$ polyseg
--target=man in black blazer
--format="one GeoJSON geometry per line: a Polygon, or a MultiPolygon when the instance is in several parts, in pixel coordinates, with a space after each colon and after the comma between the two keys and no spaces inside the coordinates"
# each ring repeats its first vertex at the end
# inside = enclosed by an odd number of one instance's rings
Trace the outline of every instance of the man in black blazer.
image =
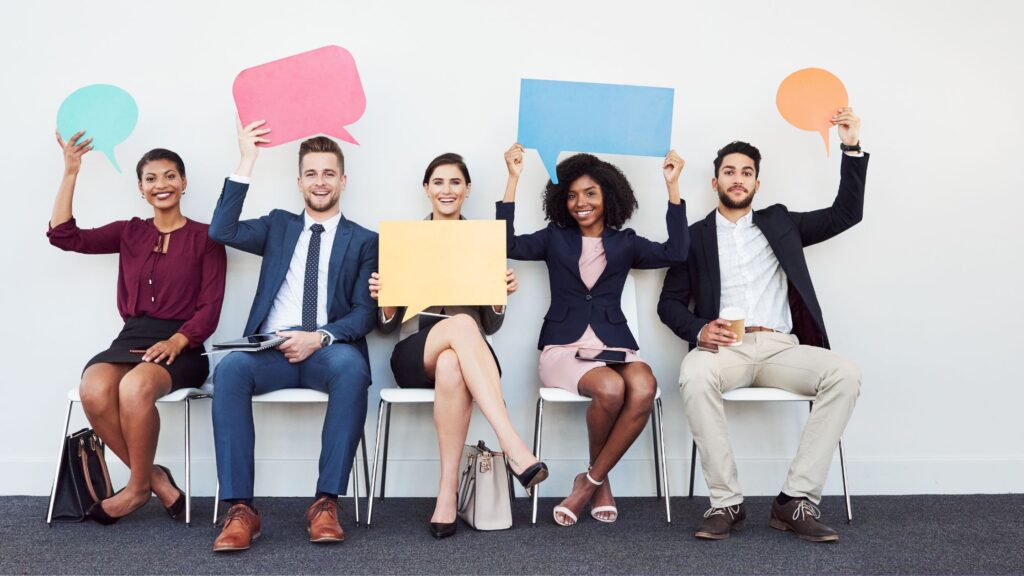
{"type": "Polygon", "coordinates": [[[821,311],[802,249],[833,237],[861,221],[868,157],[859,147],[860,120],[850,108],[840,108],[832,118],[841,138],[843,154],[839,192],[831,207],[809,212],[791,212],[781,203],[753,212],[750,205],[759,186],[760,151],[745,142],[733,142],[718,151],[712,185],[719,198],[718,209],[690,227],[691,243],[688,260],[668,271],[658,306],[660,319],[691,346],[681,366],[680,382],[684,405],[701,458],[712,504],[694,535],[707,539],[723,539],[742,524],[746,514],[729,439],[721,394],[734,388],[767,386],[816,397],[783,489],[773,503],[769,523],[773,528],[793,531],[801,538],[817,542],[838,540],[838,533],[820,521],[818,505],[832,456],[859,395],[861,375],[856,365],[831,351],[821,311]],[[726,308],[738,309],[745,331],[720,317],[726,308]]]}

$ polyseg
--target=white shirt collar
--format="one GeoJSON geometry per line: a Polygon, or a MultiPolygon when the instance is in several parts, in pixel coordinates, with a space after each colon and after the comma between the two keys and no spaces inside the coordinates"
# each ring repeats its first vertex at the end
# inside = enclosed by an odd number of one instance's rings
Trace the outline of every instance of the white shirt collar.
{"type": "Polygon", "coordinates": [[[716,220],[717,226],[722,227],[734,228],[741,227],[745,228],[753,225],[752,220],[753,210],[748,211],[745,215],[736,221],[736,223],[731,222],[718,211],[716,209],[716,220]]]}
{"type": "MultiPolygon", "coordinates": [[[[339,213],[327,220],[322,222],[318,222],[325,228],[325,232],[329,232],[335,229],[339,225],[341,217],[340,211],[339,213]]],[[[309,230],[313,224],[319,223],[312,218],[307,211],[303,210],[304,220],[304,230],[309,230]]]]}

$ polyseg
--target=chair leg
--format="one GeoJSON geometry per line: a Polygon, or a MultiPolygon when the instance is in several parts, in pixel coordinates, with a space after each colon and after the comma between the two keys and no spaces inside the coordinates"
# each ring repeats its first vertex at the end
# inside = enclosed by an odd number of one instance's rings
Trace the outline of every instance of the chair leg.
{"type": "Polygon", "coordinates": [[[659,484],[663,488],[665,504],[666,518],[667,523],[671,523],[670,495],[668,478],[664,435],[663,426],[663,412],[661,399],[656,400],[655,413],[658,433],[657,436],[659,441],[656,456],[656,460],[660,460],[660,467],[661,475],[659,484]]]}
{"type": "Polygon", "coordinates": [[[377,477],[377,469],[379,461],[379,453],[382,428],[385,409],[385,400],[380,400],[379,405],[375,441],[373,464],[368,493],[367,527],[371,527],[377,477]]]}
{"type": "Polygon", "coordinates": [[[219,478],[216,484],[214,500],[213,519],[213,524],[216,525],[218,520],[219,502],[220,502],[219,495],[219,478]]]}
{"type": "Polygon", "coordinates": [[[840,438],[838,445],[843,483],[843,487],[848,524],[852,524],[852,510],[850,496],[848,488],[847,472],[845,463],[845,459],[842,438],[840,438]]]}
{"type": "Polygon", "coordinates": [[[369,473],[370,474],[368,459],[368,451],[366,442],[365,429],[361,436],[361,449],[363,465],[364,483],[365,486],[369,487],[370,483],[369,473]]]}
{"type": "Polygon", "coordinates": [[[60,439],[61,441],[55,468],[54,480],[51,489],[46,520],[48,526],[52,526],[52,518],[56,495],[57,483],[60,473],[61,462],[64,456],[71,412],[74,402],[69,400],[65,416],[65,421],[60,439]]]}
{"type": "MultiPolygon", "coordinates": [[[[354,503],[355,523],[356,527],[360,525],[360,514],[359,497],[360,489],[358,467],[359,460],[358,453],[354,456],[350,476],[351,474],[351,479],[354,503]]],[[[360,445],[362,445],[365,438],[360,438],[360,445]]]]}
{"type": "Polygon", "coordinates": [[[186,501],[185,514],[185,522],[187,527],[191,527],[191,463],[190,440],[190,431],[191,413],[190,398],[186,396],[184,409],[185,415],[184,431],[185,453],[185,497],[186,501]]]}
{"type": "Polygon", "coordinates": [[[691,454],[690,471],[689,482],[689,493],[688,498],[692,499],[694,494],[695,468],[696,459],[697,453],[697,447],[694,439],[692,443],[691,454]]]}
{"type": "MultiPolygon", "coordinates": [[[[539,398],[537,403],[535,419],[534,448],[534,455],[541,461],[542,441],[543,411],[543,399],[539,398]]],[[[538,503],[539,493],[539,485],[535,485],[531,490],[532,506],[531,522],[535,527],[537,520],[538,503]]]]}
{"type": "MultiPolygon", "coordinates": [[[[662,496],[661,471],[660,453],[659,448],[657,407],[655,406],[652,416],[651,421],[652,438],[654,450],[654,457],[653,457],[655,473],[656,496],[659,500],[662,496]]],[[[660,399],[657,399],[656,404],[660,403],[660,399]]]]}
{"type": "Polygon", "coordinates": [[[386,475],[388,458],[388,454],[390,430],[390,423],[392,404],[387,402],[387,405],[385,418],[384,439],[383,454],[381,478],[380,496],[379,497],[382,502],[385,498],[386,486],[386,475]]]}

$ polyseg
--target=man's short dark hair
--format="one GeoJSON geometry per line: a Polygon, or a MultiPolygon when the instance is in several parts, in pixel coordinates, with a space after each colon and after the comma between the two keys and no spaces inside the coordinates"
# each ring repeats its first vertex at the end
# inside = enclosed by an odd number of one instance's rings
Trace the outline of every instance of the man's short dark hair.
{"type": "Polygon", "coordinates": [[[734,141],[718,150],[716,158],[714,161],[715,177],[718,178],[720,167],[725,156],[735,153],[739,153],[747,156],[754,161],[755,179],[759,174],[759,169],[761,158],[761,154],[759,150],[751,144],[740,141],[734,141]]]}
{"type": "Polygon", "coordinates": [[[299,151],[299,167],[300,173],[302,168],[302,160],[304,156],[310,153],[330,153],[335,155],[338,160],[341,174],[345,175],[345,166],[343,153],[339,145],[333,140],[324,136],[318,136],[306,140],[301,143],[299,151]]]}
{"type": "Polygon", "coordinates": [[[144,154],[137,164],[136,168],[137,178],[141,183],[142,177],[142,172],[145,165],[150,162],[160,160],[167,160],[173,162],[176,166],[181,178],[186,178],[185,166],[182,158],[176,153],[170,150],[161,148],[155,148],[144,154]]]}
{"type": "Polygon", "coordinates": [[[613,229],[619,229],[631,216],[638,204],[630,184],[624,175],[617,167],[590,154],[577,154],[565,159],[557,165],[556,171],[559,182],[556,184],[549,180],[543,195],[543,203],[546,219],[563,228],[579,226],[571,216],[567,206],[567,198],[570,186],[582,176],[588,176],[600,186],[603,198],[604,216],[605,225],[613,229]]]}

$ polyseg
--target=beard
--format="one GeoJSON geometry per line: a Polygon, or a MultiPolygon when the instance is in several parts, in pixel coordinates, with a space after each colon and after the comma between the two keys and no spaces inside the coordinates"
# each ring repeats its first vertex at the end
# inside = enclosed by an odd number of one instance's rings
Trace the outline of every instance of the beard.
{"type": "Polygon", "coordinates": [[[328,197],[325,203],[318,205],[314,203],[319,202],[319,198],[310,194],[305,196],[305,205],[311,210],[315,212],[326,212],[334,208],[338,203],[340,195],[338,194],[334,194],[328,197]]]}
{"type": "Polygon", "coordinates": [[[718,188],[718,197],[721,203],[726,207],[730,209],[745,209],[750,206],[756,192],[751,192],[743,199],[739,201],[735,201],[728,195],[726,191],[721,188],[718,188]]]}

